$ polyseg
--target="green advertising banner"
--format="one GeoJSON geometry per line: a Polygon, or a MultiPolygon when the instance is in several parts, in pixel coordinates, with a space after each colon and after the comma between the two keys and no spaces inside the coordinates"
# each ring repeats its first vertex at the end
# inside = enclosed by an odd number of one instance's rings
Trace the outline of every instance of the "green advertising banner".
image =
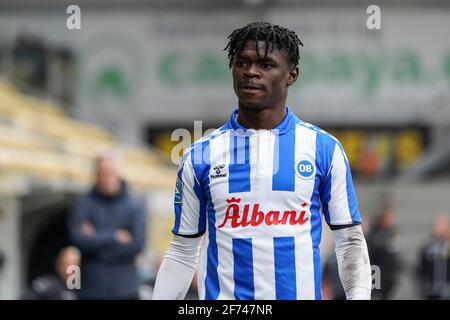
{"type": "Polygon", "coordinates": [[[233,29],[255,20],[265,20],[284,25],[295,30],[304,44],[301,52],[299,81],[291,88],[288,103],[303,120],[324,125],[424,125],[431,123],[450,124],[450,41],[448,35],[450,28],[450,11],[391,8],[381,8],[381,29],[369,30],[366,24],[368,16],[364,6],[358,7],[283,10],[275,8],[257,16],[248,10],[230,10],[219,13],[211,11],[149,10],[145,12],[92,10],[81,8],[81,30],[68,30],[65,26],[66,13],[41,15],[34,14],[18,17],[0,15],[0,24],[10,38],[27,28],[53,43],[62,43],[72,48],[77,57],[76,111],[80,117],[103,121],[106,126],[133,133],[144,125],[162,122],[167,123],[183,121],[206,120],[213,123],[225,120],[236,104],[225,51],[226,37],[233,29]]]}

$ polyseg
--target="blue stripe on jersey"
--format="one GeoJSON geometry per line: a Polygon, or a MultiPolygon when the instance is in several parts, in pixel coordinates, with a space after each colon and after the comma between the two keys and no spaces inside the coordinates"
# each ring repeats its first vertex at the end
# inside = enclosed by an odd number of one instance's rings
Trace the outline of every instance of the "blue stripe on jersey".
{"type": "MultiPolygon", "coordinates": [[[[319,189],[321,185],[321,177],[325,176],[328,172],[324,172],[319,163],[320,161],[324,165],[327,161],[331,163],[331,160],[320,158],[321,154],[323,156],[326,150],[323,149],[324,145],[324,141],[321,140],[323,136],[318,133],[316,135],[316,167],[319,174],[316,174],[314,186],[311,201],[311,205],[310,209],[311,215],[311,229],[310,233],[312,241],[314,272],[315,296],[316,300],[322,300],[321,287],[321,277],[320,246],[322,230],[322,222],[320,210],[321,203],[320,201],[321,191],[319,189]]],[[[328,193],[331,193],[331,185],[326,185],[325,189],[328,188],[328,193]]]]}
{"type": "MultiPolygon", "coordinates": [[[[182,203],[174,203],[175,221],[172,231],[174,234],[178,234],[181,222],[182,207],[182,203]]],[[[182,172],[182,168],[180,171],[182,172]]]]}
{"type": "Polygon", "coordinates": [[[198,231],[199,233],[204,231],[206,228],[206,206],[207,200],[205,195],[201,186],[198,182],[197,179],[193,179],[195,180],[194,184],[194,188],[193,188],[196,195],[199,200],[199,212],[198,231]]]}
{"type": "Polygon", "coordinates": [[[296,281],[295,244],[294,237],[273,237],[274,245],[274,258],[275,278],[276,300],[294,300],[297,298],[296,287],[297,279],[296,281]]]}
{"type": "Polygon", "coordinates": [[[320,245],[322,230],[322,223],[320,211],[321,206],[327,223],[330,224],[330,216],[328,206],[331,196],[331,164],[334,151],[337,141],[330,135],[315,127],[312,128],[316,131],[316,157],[315,161],[317,170],[313,192],[311,199],[311,205],[310,209],[311,215],[311,230],[310,232],[312,241],[314,272],[315,294],[315,299],[318,300],[322,299],[321,288],[321,278],[320,245]]]}
{"type": "Polygon", "coordinates": [[[291,131],[284,134],[277,134],[275,142],[274,157],[273,161],[274,165],[274,173],[272,177],[272,190],[277,191],[295,191],[295,174],[294,170],[295,162],[295,131],[291,131]]]}
{"type": "MultiPolygon", "coordinates": [[[[321,177],[316,174],[314,186],[312,195],[311,200],[311,205],[310,209],[311,215],[310,224],[311,222],[311,228],[310,233],[312,241],[313,257],[314,273],[315,295],[315,300],[322,300],[321,287],[321,272],[320,249],[319,245],[321,241],[322,227],[322,222],[320,210],[321,203],[320,202],[320,194],[319,190],[320,182],[321,177]]],[[[323,145],[320,140],[319,135],[320,134],[316,134],[316,168],[320,167],[317,160],[320,156],[324,151],[322,148],[323,145]]]]}
{"type": "Polygon", "coordinates": [[[322,210],[326,221],[329,225],[331,224],[330,215],[328,205],[329,202],[331,197],[331,174],[330,174],[325,178],[327,179],[323,180],[320,186],[320,194],[322,206],[322,210]]]}
{"type": "Polygon", "coordinates": [[[254,292],[255,294],[254,285],[253,265],[252,242],[252,238],[243,238],[241,239],[232,239],[232,245],[234,264],[234,281],[235,285],[234,292],[235,298],[238,300],[254,300],[254,292]]]}
{"type": "Polygon", "coordinates": [[[326,221],[329,226],[331,222],[328,204],[331,198],[331,174],[332,164],[331,166],[334,150],[336,145],[336,141],[328,135],[324,134],[317,130],[316,141],[316,166],[317,170],[316,177],[320,178],[319,185],[320,199],[322,206],[322,210],[326,221]]]}
{"type": "Polygon", "coordinates": [[[174,234],[178,234],[181,222],[182,206],[182,197],[184,185],[183,183],[182,176],[183,172],[184,164],[189,154],[187,151],[183,156],[180,165],[180,169],[178,170],[177,177],[176,188],[180,188],[182,190],[176,190],[174,197],[174,202],[175,222],[172,231],[174,234]]]}
{"type": "Polygon", "coordinates": [[[202,143],[202,148],[204,153],[203,157],[207,162],[205,172],[206,172],[204,185],[205,195],[207,199],[208,223],[208,236],[209,241],[207,251],[207,265],[205,281],[205,300],[216,300],[220,291],[217,268],[218,266],[218,251],[216,237],[215,218],[216,214],[211,195],[209,175],[210,167],[210,147],[209,140],[202,143]]]}
{"type": "Polygon", "coordinates": [[[250,192],[250,155],[249,136],[238,136],[233,132],[230,136],[230,162],[228,170],[228,181],[229,193],[250,192]]]}

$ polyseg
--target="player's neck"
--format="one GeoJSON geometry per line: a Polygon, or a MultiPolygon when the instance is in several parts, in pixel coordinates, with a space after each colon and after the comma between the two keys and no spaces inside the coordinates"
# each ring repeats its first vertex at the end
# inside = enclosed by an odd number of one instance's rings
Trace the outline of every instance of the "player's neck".
{"type": "Polygon", "coordinates": [[[279,106],[271,108],[258,109],[248,108],[240,106],[238,111],[237,122],[244,127],[248,129],[257,129],[255,130],[264,129],[269,130],[274,128],[278,126],[284,119],[286,115],[286,109],[285,104],[279,106]]]}

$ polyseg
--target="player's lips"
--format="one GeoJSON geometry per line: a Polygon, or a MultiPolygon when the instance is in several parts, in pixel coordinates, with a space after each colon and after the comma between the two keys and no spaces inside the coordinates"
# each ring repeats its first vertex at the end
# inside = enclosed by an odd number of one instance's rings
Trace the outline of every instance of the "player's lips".
{"type": "Polygon", "coordinates": [[[260,92],[264,90],[263,86],[258,85],[254,84],[242,84],[244,85],[240,85],[241,92],[242,91],[248,93],[255,93],[260,92]]]}

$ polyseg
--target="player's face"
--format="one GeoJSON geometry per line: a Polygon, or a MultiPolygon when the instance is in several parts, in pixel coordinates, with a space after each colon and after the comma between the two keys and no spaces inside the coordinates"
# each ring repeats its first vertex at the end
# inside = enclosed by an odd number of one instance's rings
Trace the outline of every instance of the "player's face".
{"type": "Polygon", "coordinates": [[[294,83],[298,76],[298,67],[289,65],[286,53],[276,48],[272,49],[272,45],[262,41],[258,41],[258,50],[256,47],[256,41],[249,40],[241,51],[235,55],[232,67],[233,82],[234,90],[238,98],[240,107],[256,109],[261,109],[274,107],[280,104],[284,106],[287,96],[288,87],[294,83]],[[266,46],[269,46],[267,54],[265,57],[266,46]]]}

